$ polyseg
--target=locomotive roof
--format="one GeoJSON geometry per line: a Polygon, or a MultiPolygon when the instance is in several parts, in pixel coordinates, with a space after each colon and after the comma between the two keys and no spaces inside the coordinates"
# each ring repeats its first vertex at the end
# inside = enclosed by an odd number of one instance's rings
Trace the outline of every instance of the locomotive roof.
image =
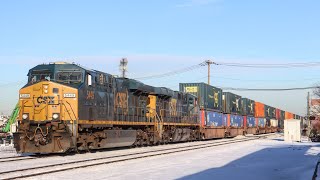
{"type": "Polygon", "coordinates": [[[62,69],[76,70],[78,69],[80,70],[84,70],[92,72],[108,74],[109,73],[100,72],[102,71],[95,70],[82,66],[78,64],[65,62],[51,62],[53,63],[45,64],[40,64],[34,67],[29,70],[29,74],[31,71],[38,70],[46,70],[53,71],[57,69],[57,70],[62,69]]]}

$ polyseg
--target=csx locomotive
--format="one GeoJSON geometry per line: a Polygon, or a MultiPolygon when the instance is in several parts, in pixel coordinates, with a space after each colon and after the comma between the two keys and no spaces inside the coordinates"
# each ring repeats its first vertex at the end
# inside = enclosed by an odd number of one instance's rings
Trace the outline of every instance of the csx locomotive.
{"type": "Polygon", "coordinates": [[[200,137],[199,118],[199,110],[197,104],[197,97],[190,94],[172,90],[162,87],[153,87],[132,79],[118,78],[106,73],[85,68],[77,64],[58,62],[39,65],[29,70],[28,77],[28,83],[19,91],[19,102],[20,112],[18,120],[18,130],[14,135],[14,141],[16,150],[21,153],[64,153],[72,151],[98,149],[115,147],[149,145],[161,143],[194,140],[200,137]]]}

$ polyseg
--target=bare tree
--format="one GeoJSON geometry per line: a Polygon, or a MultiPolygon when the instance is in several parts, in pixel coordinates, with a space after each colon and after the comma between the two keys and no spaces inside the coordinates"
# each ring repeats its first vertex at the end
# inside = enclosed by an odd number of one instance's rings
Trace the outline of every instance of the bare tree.
{"type": "MultiPolygon", "coordinates": [[[[319,142],[320,140],[320,88],[317,88],[313,90],[313,96],[316,98],[313,98],[312,97],[310,105],[311,103],[310,109],[308,109],[310,113],[310,115],[308,118],[310,121],[310,132],[309,137],[310,137],[312,141],[316,141],[319,142]]],[[[304,127],[306,126],[308,125],[304,125],[304,127]]]]}

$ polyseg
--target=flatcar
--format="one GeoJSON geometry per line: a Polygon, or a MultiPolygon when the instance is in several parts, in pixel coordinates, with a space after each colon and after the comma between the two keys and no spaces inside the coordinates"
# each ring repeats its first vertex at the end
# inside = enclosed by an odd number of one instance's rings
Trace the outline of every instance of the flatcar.
{"type": "Polygon", "coordinates": [[[89,69],[73,63],[56,62],[38,65],[29,70],[27,84],[19,92],[19,107],[18,130],[14,135],[14,144],[18,153],[64,153],[73,151],[97,149],[130,146],[152,145],[161,143],[196,140],[200,138],[199,117],[199,110],[197,104],[197,97],[190,94],[172,90],[162,87],[153,87],[132,79],[118,78],[106,73],[89,69]]]}

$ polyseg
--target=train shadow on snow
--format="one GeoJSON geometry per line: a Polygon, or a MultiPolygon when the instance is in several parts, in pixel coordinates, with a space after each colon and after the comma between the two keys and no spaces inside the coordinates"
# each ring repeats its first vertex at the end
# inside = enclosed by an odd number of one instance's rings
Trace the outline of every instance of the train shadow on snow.
{"type": "Polygon", "coordinates": [[[318,158],[318,153],[311,148],[320,147],[320,143],[315,144],[309,145],[304,144],[298,145],[286,145],[278,147],[272,148],[268,147],[259,151],[255,152],[236,160],[232,161],[227,164],[223,166],[209,169],[193,174],[180,178],[178,180],[195,180],[202,179],[209,180],[213,179],[215,180],[238,179],[252,180],[289,179],[312,179],[312,175],[313,175],[318,158]]]}

